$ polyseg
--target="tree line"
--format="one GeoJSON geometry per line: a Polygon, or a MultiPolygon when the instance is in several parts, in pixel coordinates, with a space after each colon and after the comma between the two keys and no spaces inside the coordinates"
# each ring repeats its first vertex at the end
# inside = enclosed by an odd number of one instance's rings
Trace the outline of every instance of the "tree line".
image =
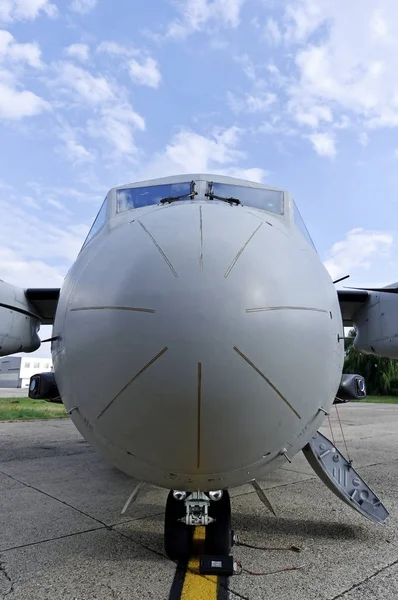
{"type": "Polygon", "coordinates": [[[344,368],[344,373],[349,373],[361,375],[365,378],[366,386],[368,395],[383,395],[398,396],[398,360],[369,355],[364,355],[355,350],[353,343],[356,333],[353,328],[349,333],[346,342],[344,368]]]}

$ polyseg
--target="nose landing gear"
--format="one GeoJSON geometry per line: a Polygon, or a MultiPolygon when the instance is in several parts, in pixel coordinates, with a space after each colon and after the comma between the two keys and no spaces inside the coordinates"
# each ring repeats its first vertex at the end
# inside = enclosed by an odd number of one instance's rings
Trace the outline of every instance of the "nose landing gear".
{"type": "Polygon", "coordinates": [[[194,552],[193,539],[193,526],[206,526],[204,547],[205,553],[209,555],[229,556],[233,541],[233,534],[231,528],[231,510],[229,492],[225,490],[221,492],[210,492],[206,494],[202,492],[187,493],[178,491],[170,491],[167,499],[165,515],[164,538],[165,552],[172,560],[187,561],[194,552]]]}

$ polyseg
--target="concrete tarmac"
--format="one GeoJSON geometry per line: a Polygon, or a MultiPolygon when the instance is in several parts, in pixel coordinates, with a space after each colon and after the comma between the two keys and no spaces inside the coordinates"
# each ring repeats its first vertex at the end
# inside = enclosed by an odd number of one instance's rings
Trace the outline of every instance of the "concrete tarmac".
{"type": "MultiPolygon", "coordinates": [[[[147,486],[123,518],[119,513],[134,486],[134,481],[108,465],[81,437],[69,420],[0,423],[0,598],[39,600],[122,600],[169,599],[177,565],[165,557],[163,549],[163,516],[167,491],[147,486]]],[[[337,499],[317,478],[301,453],[286,467],[275,472],[261,483],[277,513],[277,518],[269,513],[248,485],[231,491],[233,526],[241,541],[255,546],[276,547],[299,546],[300,554],[285,550],[266,551],[239,546],[233,547],[233,556],[247,569],[256,572],[266,572],[303,565],[303,569],[258,576],[245,573],[231,577],[224,585],[222,597],[232,599],[271,600],[357,600],[368,597],[377,600],[398,598],[398,405],[348,404],[339,407],[350,456],[354,460],[353,465],[386,505],[391,514],[386,525],[374,525],[337,499]]],[[[346,454],[334,408],[332,426],[337,445],[346,454]]],[[[330,438],[328,420],[321,431],[330,438]]]]}

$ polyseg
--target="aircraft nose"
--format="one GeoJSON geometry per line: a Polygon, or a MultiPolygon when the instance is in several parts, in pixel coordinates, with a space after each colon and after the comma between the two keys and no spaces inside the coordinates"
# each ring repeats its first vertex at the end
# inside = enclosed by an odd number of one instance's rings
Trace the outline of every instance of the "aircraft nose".
{"type": "MultiPolygon", "coordinates": [[[[67,349],[72,376],[81,382],[80,403],[95,395],[97,402],[86,404],[87,417],[109,441],[142,461],[162,469],[184,472],[221,472],[231,468],[240,468],[273,452],[293,437],[299,422],[306,424],[314,409],[303,401],[302,395],[310,394],[315,369],[320,369],[315,378],[329,379],[328,363],[330,355],[330,316],[317,289],[317,305],[313,306],[314,289],[303,277],[313,252],[297,252],[282,224],[234,205],[188,203],[163,207],[115,230],[86,267],[72,296],[67,318],[73,326],[74,335],[69,338],[67,349]],[[289,370],[293,373],[304,338],[312,340],[314,353],[302,363],[297,383],[289,380],[289,370]],[[309,310],[282,310],[292,304],[309,310]]],[[[324,274],[320,269],[317,284],[324,274]]]]}

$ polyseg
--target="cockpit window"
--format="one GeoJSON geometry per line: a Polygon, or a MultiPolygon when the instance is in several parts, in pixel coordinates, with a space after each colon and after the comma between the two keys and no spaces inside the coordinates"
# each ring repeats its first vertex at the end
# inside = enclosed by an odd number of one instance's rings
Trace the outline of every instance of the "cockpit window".
{"type": "Polygon", "coordinates": [[[108,200],[108,195],[104,201],[96,217],[92,226],[82,247],[83,249],[87,244],[102,228],[105,224],[106,220],[108,200]]]}
{"type": "Polygon", "coordinates": [[[119,189],[116,192],[117,212],[120,213],[133,209],[158,204],[162,199],[186,195],[186,198],[181,198],[181,200],[186,199],[190,199],[189,195],[191,192],[191,182],[159,185],[119,189]]]}
{"type": "Polygon", "coordinates": [[[261,188],[250,187],[212,182],[212,192],[215,196],[219,196],[225,198],[232,198],[237,199],[244,205],[253,207],[278,214],[283,214],[283,192],[261,188]]]}
{"type": "Polygon", "coordinates": [[[299,230],[313,247],[315,249],[316,249],[312,239],[307,229],[303,219],[301,215],[295,202],[293,200],[293,210],[294,222],[296,226],[299,230]]]}

